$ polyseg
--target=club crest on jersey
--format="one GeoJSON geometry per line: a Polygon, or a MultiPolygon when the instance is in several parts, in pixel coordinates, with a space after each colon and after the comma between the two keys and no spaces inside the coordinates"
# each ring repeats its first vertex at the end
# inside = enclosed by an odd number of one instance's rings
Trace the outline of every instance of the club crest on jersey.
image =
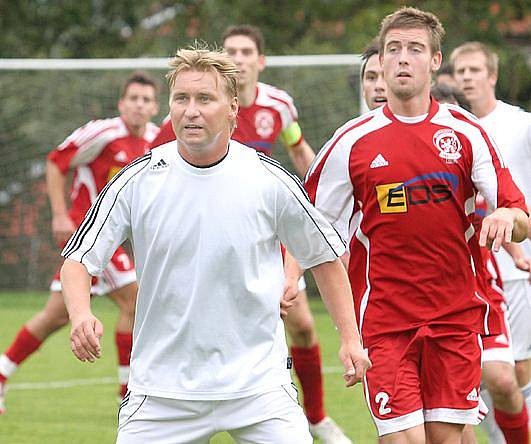
{"type": "Polygon", "coordinates": [[[274,117],[271,111],[263,109],[265,110],[259,110],[255,115],[255,124],[256,132],[261,138],[266,138],[272,135],[274,130],[274,117]]]}
{"type": "Polygon", "coordinates": [[[456,163],[459,158],[461,158],[461,153],[462,147],[460,141],[455,133],[452,129],[446,128],[437,131],[433,137],[433,142],[435,146],[439,151],[439,156],[446,160],[446,163],[456,163]]]}

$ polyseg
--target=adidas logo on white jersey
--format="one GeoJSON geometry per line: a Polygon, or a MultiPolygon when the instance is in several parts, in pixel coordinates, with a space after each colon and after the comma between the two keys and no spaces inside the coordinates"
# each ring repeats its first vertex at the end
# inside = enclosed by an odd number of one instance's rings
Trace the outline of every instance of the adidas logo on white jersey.
{"type": "Polygon", "coordinates": [[[153,171],[164,169],[168,167],[169,165],[163,160],[165,159],[160,159],[157,163],[151,166],[150,169],[153,171]]]}
{"type": "Polygon", "coordinates": [[[479,399],[478,393],[476,389],[477,388],[473,388],[471,392],[467,395],[466,399],[469,401],[478,401],[479,399]]]}
{"type": "Polygon", "coordinates": [[[382,154],[378,154],[371,163],[370,166],[370,168],[377,168],[387,166],[389,165],[389,162],[384,158],[382,154]]]}

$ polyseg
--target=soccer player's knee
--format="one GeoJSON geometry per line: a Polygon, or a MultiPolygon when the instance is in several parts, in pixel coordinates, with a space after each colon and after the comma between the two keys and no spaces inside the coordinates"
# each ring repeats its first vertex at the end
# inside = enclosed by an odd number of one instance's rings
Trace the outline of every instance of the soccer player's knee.
{"type": "Polygon", "coordinates": [[[514,376],[513,372],[505,371],[507,372],[501,372],[495,376],[497,377],[491,380],[489,386],[489,390],[494,398],[498,397],[503,398],[508,398],[512,396],[514,392],[518,390],[518,385],[514,376]]]}

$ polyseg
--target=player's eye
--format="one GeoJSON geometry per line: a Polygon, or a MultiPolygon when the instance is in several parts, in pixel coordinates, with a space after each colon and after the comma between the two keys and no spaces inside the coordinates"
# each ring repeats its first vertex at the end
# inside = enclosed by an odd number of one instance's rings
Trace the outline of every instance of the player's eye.
{"type": "Polygon", "coordinates": [[[206,95],[201,95],[199,98],[199,99],[202,103],[206,103],[210,102],[211,99],[210,96],[206,95]]]}

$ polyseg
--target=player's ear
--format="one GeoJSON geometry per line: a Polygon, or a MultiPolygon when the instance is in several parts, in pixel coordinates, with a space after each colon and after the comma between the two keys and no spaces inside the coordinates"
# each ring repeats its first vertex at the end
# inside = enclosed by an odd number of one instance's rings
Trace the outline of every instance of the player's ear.
{"type": "Polygon", "coordinates": [[[258,66],[259,72],[261,72],[265,69],[266,63],[265,56],[264,54],[260,54],[258,58],[258,66]]]}
{"type": "Polygon", "coordinates": [[[229,119],[234,121],[236,120],[239,108],[239,104],[238,99],[237,97],[233,97],[230,103],[229,115],[229,119]]]}
{"type": "Polygon", "coordinates": [[[431,64],[431,71],[433,72],[437,71],[440,67],[442,62],[442,55],[441,51],[437,51],[433,54],[431,64]]]}

